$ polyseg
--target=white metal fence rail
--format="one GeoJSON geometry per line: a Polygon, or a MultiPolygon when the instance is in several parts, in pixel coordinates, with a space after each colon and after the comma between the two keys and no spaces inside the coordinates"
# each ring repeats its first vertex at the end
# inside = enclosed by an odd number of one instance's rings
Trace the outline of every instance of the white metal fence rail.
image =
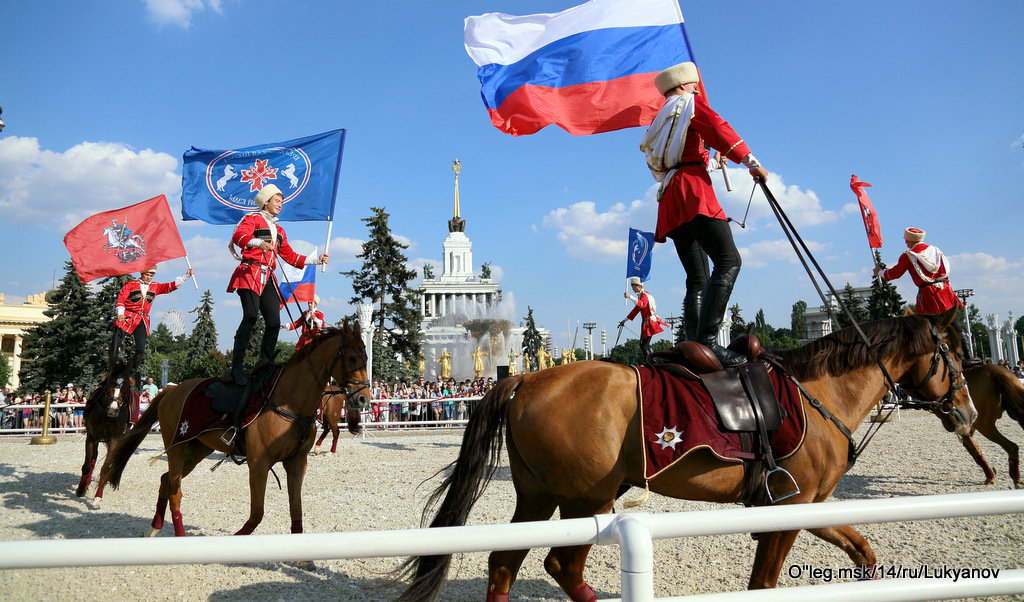
{"type": "MultiPolygon", "coordinates": [[[[369,532],[170,538],[50,540],[0,542],[0,569],[90,566],[269,562],[444,554],[588,544],[621,546],[621,599],[629,601],[653,601],[653,539],[658,539],[912,520],[1024,513],[1024,490],[877,499],[761,508],[742,508],[666,514],[627,513],[557,521],[369,532]]],[[[771,600],[819,599],[833,599],[831,588],[841,597],[849,589],[858,588],[856,598],[863,600],[869,590],[872,601],[936,599],[936,588],[950,586],[957,592],[954,596],[1024,593],[1024,570],[1006,570],[995,579],[971,580],[969,593],[951,579],[902,580],[794,588],[770,592],[741,592],[722,596],[756,596],[771,600]]],[[[739,598],[708,597],[707,600],[731,600],[739,598]]]]}

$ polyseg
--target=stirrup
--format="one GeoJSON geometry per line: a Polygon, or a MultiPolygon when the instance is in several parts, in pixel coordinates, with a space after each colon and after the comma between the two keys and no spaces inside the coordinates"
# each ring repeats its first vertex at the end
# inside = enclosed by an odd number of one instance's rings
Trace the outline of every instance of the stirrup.
{"type": "Polygon", "coordinates": [[[228,446],[232,446],[235,439],[238,431],[237,427],[233,426],[225,430],[221,435],[220,439],[224,444],[228,446]]]}
{"type": "Polygon", "coordinates": [[[776,468],[766,471],[764,478],[765,491],[767,495],[769,504],[774,504],[790,498],[800,493],[800,489],[792,475],[784,468],[777,466],[776,468]],[[789,480],[793,490],[779,497],[773,496],[769,482],[771,475],[777,472],[782,472],[789,480]]]}

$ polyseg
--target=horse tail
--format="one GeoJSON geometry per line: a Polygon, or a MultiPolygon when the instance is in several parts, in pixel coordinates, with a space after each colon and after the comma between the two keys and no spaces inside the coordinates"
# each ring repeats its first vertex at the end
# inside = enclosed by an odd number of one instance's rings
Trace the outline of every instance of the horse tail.
{"type": "Polygon", "coordinates": [[[105,461],[101,470],[101,475],[112,489],[117,490],[124,469],[127,463],[141,443],[150,432],[152,427],[158,420],[158,407],[168,390],[164,390],[157,395],[132,429],[122,437],[116,441],[108,451],[105,461]]]}
{"type": "MultiPolygon", "coordinates": [[[[523,377],[509,377],[501,380],[475,406],[466,426],[458,457],[454,462],[434,475],[449,471],[449,475],[429,497],[420,524],[426,524],[431,509],[443,498],[429,527],[461,526],[465,524],[470,510],[480,497],[497,470],[503,446],[503,433],[507,415],[507,403],[514,395],[523,377]]],[[[412,577],[411,583],[398,599],[402,601],[436,600],[443,589],[452,555],[410,557],[394,571],[402,579],[412,577]]]]}
{"type": "Polygon", "coordinates": [[[1024,385],[1012,372],[1005,370],[993,371],[1000,386],[1003,408],[1009,416],[1015,420],[1024,424],[1024,385]]]}

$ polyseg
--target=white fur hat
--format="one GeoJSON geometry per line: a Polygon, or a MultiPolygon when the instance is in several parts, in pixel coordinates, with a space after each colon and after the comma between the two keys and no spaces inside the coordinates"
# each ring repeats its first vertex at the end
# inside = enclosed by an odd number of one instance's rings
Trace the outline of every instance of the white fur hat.
{"type": "Polygon", "coordinates": [[[918,228],[910,227],[905,229],[904,238],[905,240],[911,242],[922,242],[925,237],[926,232],[918,228]]]}
{"type": "Polygon", "coordinates": [[[320,300],[319,296],[315,294],[313,298],[313,302],[315,305],[319,305],[320,301],[320,300]]]}
{"type": "Polygon", "coordinates": [[[642,280],[638,277],[631,277],[627,280],[632,287],[634,285],[643,287],[643,285],[642,280]]]}
{"type": "Polygon", "coordinates": [[[277,194],[284,195],[277,186],[273,184],[265,184],[257,194],[254,200],[255,205],[258,209],[262,210],[268,200],[277,194]]]}
{"type": "Polygon", "coordinates": [[[684,62],[668,68],[658,74],[655,78],[655,85],[660,94],[664,95],[669,91],[680,85],[688,83],[699,82],[699,74],[695,64],[692,62],[684,62]]]}
{"type": "Polygon", "coordinates": [[[157,267],[154,263],[154,265],[147,267],[140,271],[140,276],[147,273],[151,273],[155,274],[157,271],[157,267]]]}

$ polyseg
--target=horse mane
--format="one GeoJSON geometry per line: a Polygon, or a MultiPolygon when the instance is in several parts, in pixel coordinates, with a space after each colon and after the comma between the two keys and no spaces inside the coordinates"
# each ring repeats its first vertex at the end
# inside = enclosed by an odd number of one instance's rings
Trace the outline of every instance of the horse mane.
{"type": "MultiPolygon", "coordinates": [[[[854,327],[847,327],[794,349],[775,352],[784,368],[798,379],[809,379],[824,375],[839,376],[853,370],[861,368],[898,353],[917,355],[929,351],[933,342],[927,322],[932,319],[919,314],[866,322],[860,325],[868,341],[867,345],[854,327]]],[[[956,338],[959,334],[954,327],[948,330],[956,338]]],[[[960,341],[951,341],[951,348],[958,348],[960,341]]]]}
{"type": "Polygon", "coordinates": [[[317,348],[327,340],[336,336],[351,333],[351,328],[347,324],[341,328],[333,326],[323,328],[313,337],[311,341],[293,354],[285,363],[285,366],[302,361],[312,353],[317,348]]]}

